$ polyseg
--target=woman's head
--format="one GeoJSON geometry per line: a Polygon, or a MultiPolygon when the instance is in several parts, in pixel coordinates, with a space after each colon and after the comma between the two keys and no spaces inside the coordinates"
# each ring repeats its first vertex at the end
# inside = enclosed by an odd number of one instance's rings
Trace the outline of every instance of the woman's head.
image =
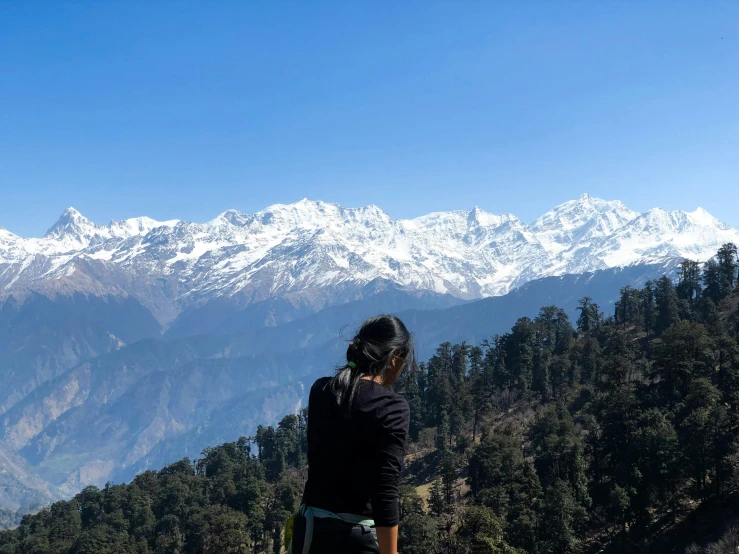
{"type": "Polygon", "coordinates": [[[346,356],[348,366],[356,365],[356,370],[363,376],[379,377],[382,383],[389,387],[396,381],[405,364],[414,362],[413,340],[405,326],[397,317],[389,315],[379,315],[371,318],[364,322],[359,331],[348,346],[346,356]]]}
{"type": "Polygon", "coordinates": [[[413,366],[415,362],[414,344],[411,335],[405,326],[397,317],[390,315],[379,315],[366,320],[348,346],[346,355],[347,363],[331,381],[331,387],[335,394],[340,405],[350,407],[359,380],[364,377],[370,377],[389,387],[398,379],[404,367],[413,366]]]}

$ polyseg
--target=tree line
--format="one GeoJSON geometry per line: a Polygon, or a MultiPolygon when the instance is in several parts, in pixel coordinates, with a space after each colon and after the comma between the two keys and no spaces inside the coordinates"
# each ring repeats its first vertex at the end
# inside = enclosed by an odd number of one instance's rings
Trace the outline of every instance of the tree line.
{"type": "MultiPolygon", "coordinates": [[[[410,443],[401,492],[400,551],[406,554],[490,554],[598,552],[659,552],[659,541],[705,506],[739,506],[739,323],[736,245],[726,244],[705,265],[685,259],[679,266],[675,281],[666,276],[638,288],[625,286],[609,317],[589,297],[580,300],[576,322],[556,306],[543,307],[536,318],[519,318],[510,331],[477,345],[445,343],[415,371],[405,373],[395,387],[411,404],[410,443]]],[[[92,554],[279,553],[283,551],[281,529],[286,518],[297,508],[306,475],[306,413],[286,416],[276,427],[260,427],[254,436],[206,450],[198,461],[183,460],[158,471],[144,472],[129,484],[87,488],[72,499],[23,518],[18,529],[0,534],[0,554],[92,554]]]]}

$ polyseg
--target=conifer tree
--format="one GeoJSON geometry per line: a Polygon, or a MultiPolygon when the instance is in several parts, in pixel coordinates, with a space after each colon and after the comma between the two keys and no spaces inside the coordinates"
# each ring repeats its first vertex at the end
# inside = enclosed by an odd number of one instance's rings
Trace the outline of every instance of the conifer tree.
{"type": "Polygon", "coordinates": [[[630,286],[625,286],[620,291],[620,297],[615,306],[615,322],[625,328],[629,325],[637,324],[640,314],[640,296],[638,290],[630,286]]]}
{"type": "Polygon", "coordinates": [[[429,508],[432,514],[438,517],[445,511],[447,505],[445,498],[443,486],[441,478],[437,477],[433,482],[430,490],[429,503],[429,508]]]}
{"type": "Polygon", "coordinates": [[[644,287],[640,293],[641,304],[640,305],[640,311],[643,317],[644,329],[648,336],[654,333],[657,317],[657,308],[655,298],[655,283],[651,280],[646,282],[644,287]]]}
{"type": "Polygon", "coordinates": [[[718,251],[716,257],[721,276],[721,289],[722,297],[730,296],[737,282],[737,268],[739,268],[739,262],[737,259],[737,246],[731,242],[723,245],[718,251]]]}
{"type": "Polygon", "coordinates": [[[681,262],[678,269],[678,278],[677,293],[679,298],[689,301],[691,304],[695,301],[699,299],[702,291],[701,286],[701,272],[699,263],[695,261],[686,259],[681,262]]]}
{"type": "Polygon", "coordinates": [[[469,386],[471,399],[472,417],[472,441],[475,442],[477,437],[477,432],[482,414],[485,410],[488,401],[489,387],[487,380],[488,373],[485,366],[484,353],[481,347],[475,346],[470,349],[469,359],[470,363],[469,376],[469,386]]]}
{"type": "Polygon", "coordinates": [[[671,408],[687,396],[692,382],[697,378],[706,377],[711,374],[714,362],[714,354],[710,338],[702,325],[685,321],[681,321],[665,332],[661,342],[655,350],[655,359],[652,365],[654,376],[658,378],[656,386],[664,403],[671,408]]]}
{"type": "Polygon", "coordinates": [[[540,531],[541,551],[545,553],[558,554],[568,554],[577,542],[575,527],[575,521],[581,511],[573,497],[572,492],[567,483],[561,480],[556,480],[548,490],[542,503],[542,517],[540,521],[540,531]]]}
{"type": "Polygon", "coordinates": [[[718,304],[725,297],[724,276],[721,269],[715,259],[710,259],[705,264],[703,270],[704,293],[712,300],[714,304],[718,304]]]}
{"type": "Polygon", "coordinates": [[[592,301],[591,297],[585,297],[579,301],[577,310],[580,312],[577,322],[578,331],[585,333],[596,331],[599,327],[603,316],[598,305],[592,301]]]}
{"type": "Polygon", "coordinates": [[[535,465],[540,481],[545,488],[552,487],[558,479],[567,483],[573,493],[575,501],[583,508],[589,507],[591,502],[587,489],[587,478],[585,474],[584,447],[582,440],[577,434],[570,413],[562,403],[557,403],[539,417],[533,428],[531,437],[535,458],[535,465]]]}
{"type": "Polygon", "coordinates": [[[679,314],[678,299],[673,283],[666,275],[658,280],[655,293],[657,308],[657,314],[655,328],[657,335],[661,335],[665,330],[676,323],[680,320],[679,314]]]}

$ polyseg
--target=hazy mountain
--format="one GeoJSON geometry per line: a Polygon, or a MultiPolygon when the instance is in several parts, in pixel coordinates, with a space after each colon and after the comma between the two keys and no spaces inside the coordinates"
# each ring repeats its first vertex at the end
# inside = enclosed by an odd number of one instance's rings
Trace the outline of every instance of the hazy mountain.
{"type": "Polygon", "coordinates": [[[70,494],[87,484],[127,478],[145,468],[159,466],[184,455],[194,455],[205,446],[254,431],[256,425],[272,423],[304,402],[307,389],[316,376],[328,374],[342,359],[349,338],[365,317],[380,312],[398,313],[414,332],[421,358],[427,358],[442,340],[479,342],[509,329],[519,315],[535,316],[543,305],[558,304],[575,317],[577,300],[590,295],[608,311],[622,285],[639,283],[672,270],[672,266],[656,265],[604,270],[583,275],[552,277],[533,281],[509,294],[439,309],[439,303],[451,303],[450,299],[418,296],[391,288],[356,302],[330,307],[312,315],[277,326],[255,328],[236,333],[185,336],[180,338],[146,338],[79,364],[33,390],[3,415],[0,438],[21,454],[41,476],[70,494]]]}
{"type": "Polygon", "coordinates": [[[10,527],[18,523],[22,514],[34,511],[64,497],[63,493],[36,475],[25,460],[6,444],[0,441],[0,530],[10,527]]]}
{"type": "Polygon", "coordinates": [[[82,361],[120,348],[146,337],[159,336],[162,328],[148,310],[134,298],[109,296],[99,297],[77,293],[70,296],[56,295],[51,298],[34,293],[19,301],[11,297],[0,303],[0,377],[3,385],[0,389],[0,416],[40,385],[82,361]]]}

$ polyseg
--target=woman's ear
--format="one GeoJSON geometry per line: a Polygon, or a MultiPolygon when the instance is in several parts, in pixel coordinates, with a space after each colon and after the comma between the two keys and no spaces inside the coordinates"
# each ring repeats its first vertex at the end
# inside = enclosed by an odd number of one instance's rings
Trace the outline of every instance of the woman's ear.
{"type": "Polygon", "coordinates": [[[405,364],[405,357],[395,355],[391,357],[390,364],[389,379],[386,379],[388,387],[391,385],[399,378],[405,364]]]}

